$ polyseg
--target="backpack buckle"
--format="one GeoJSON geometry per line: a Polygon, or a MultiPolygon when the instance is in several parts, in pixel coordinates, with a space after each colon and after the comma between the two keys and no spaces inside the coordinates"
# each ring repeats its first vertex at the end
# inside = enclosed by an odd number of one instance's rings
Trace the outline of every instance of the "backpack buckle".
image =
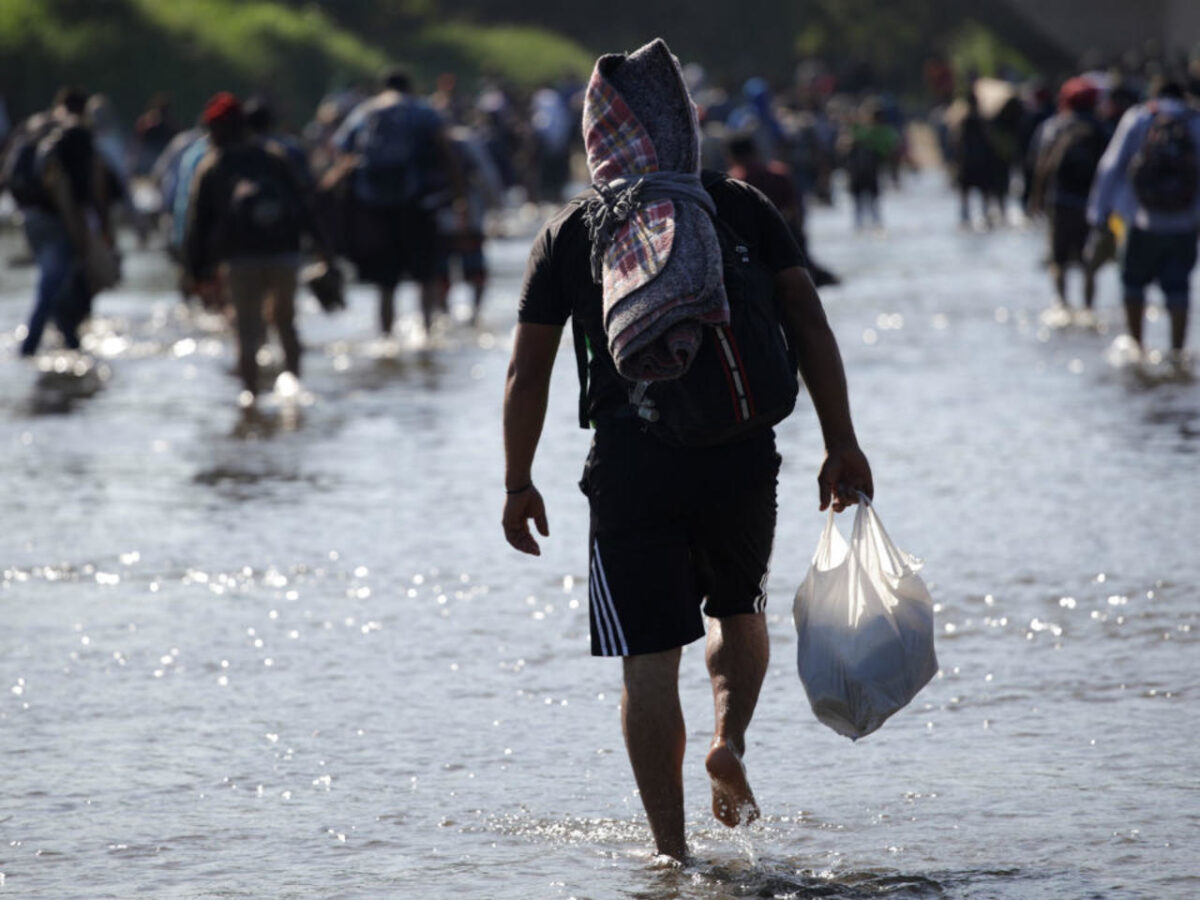
{"type": "Polygon", "coordinates": [[[633,407],[638,418],[648,422],[657,422],[661,414],[656,408],[653,400],[646,395],[651,382],[647,380],[637,382],[630,394],[630,402],[633,407]]]}

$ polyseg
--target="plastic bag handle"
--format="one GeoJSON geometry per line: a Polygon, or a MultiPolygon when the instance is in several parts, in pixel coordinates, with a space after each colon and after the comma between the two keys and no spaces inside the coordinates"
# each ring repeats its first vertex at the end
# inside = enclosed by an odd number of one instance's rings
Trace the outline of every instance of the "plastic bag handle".
{"type": "Polygon", "coordinates": [[[908,567],[908,563],[889,536],[870,499],[861,491],[857,491],[860,507],[860,515],[864,509],[869,520],[879,532],[883,539],[882,543],[896,575],[902,574],[908,567]]]}
{"type": "Polygon", "coordinates": [[[833,534],[836,532],[835,516],[834,509],[830,506],[825,526],[819,540],[813,559],[814,564],[819,563],[830,566],[833,562],[829,559],[833,534]]]}

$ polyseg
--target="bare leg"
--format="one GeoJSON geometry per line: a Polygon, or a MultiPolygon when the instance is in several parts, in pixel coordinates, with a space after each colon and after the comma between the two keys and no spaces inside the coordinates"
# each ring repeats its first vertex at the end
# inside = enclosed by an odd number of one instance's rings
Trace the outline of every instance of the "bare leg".
{"type": "Polygon", "coordinates": [[[431,279],[422,283],[420,287],[420,300],[425,329],[428,334],[431,330],[434,316],[439,307],[441,293],[437,279],[431,279]]]}
{"type": "Polygon", "coordinates": [[[264,314],[264,295],[266,284],[261,268],[248,266],[228,269],[227,280],[230,297],[235,314],[235,324],[238,341],[238,370],[244,389],[255,395],[258,390],[258,371],[257,352],[264,342],[265,335],[264,314]]]}
{"type": "Polygon", "coordinates": [[[396,284],[380,285],[380,301],[379,308],[381,333],[385,336],[390,335],[393,329],[395,314],[395,298],[396,284]]]}
{"type": "Polygon", "coordinates": [[[745,750],[745,734],[752,717],[769,661],[769,643],[764,613],[731,616],[714,621],[708,633],[706,657],[713,689],[715,720],[714,739],[705,763],[712,783],[714,817],[730,827],[759,818],[759,809],[747,780],[742,760],[745,750]]]}
{"type": "Polygon", "coordinates": [[[294,270],[290,268],[283,268],[272,276],[273,288],[274,292],[272,298],[273,319],[284,353],[285,362],[284,369],[299,378],[300,373],[300,361],[302,349],[295,322],[295,304],[296,278],[294,270]]]}
{"type": "Polygon", "coordinates": [[[471,318],[470,320],[472,325],[478,325],[485,291],[485,281],[483,277],[479,277],[472,280],[473,298],[473,304],[471,318]]]}
{"type": "Polygon", "coordinates": [[[253,394],[258,393],[258,371],[257,352],[263,342],[262,337],[263,331],[261,313],[249,304],[245,304],[240,308],[237,322],[239,353],[238,370],[244,389],[253,394]]]}
{"type": "Polygon", "coordinates": [[[682,765],[685,748],[685,728],[678,692],[678,673],[681,651],[677,648],[657,653],[624,657],[624,688],[622,704],[622,723],[628,753],[658,852],[683,861],[687,852],[684,827],[682,765]]]}
{"type": "Polygon", "coordinates": [[[1127,294],[1124,298],[1124,304],[1129,335],[1141,350],[1143,345],[1144,296],[1127,294]]]}
{"type": "Polygon", "coordinates": [[[1065,267],[1056,263],[1052,263],[1050,267],[1056,298],[1058,305],[1065,307],[1068,305],[1066,293],[1066,274],[1065,267]]]}
{"type": "Polygon", "coordinates": [[[1170,319],[1172,348],[1177,351],[1181,351],[1185,347],[1189,308],[1186,304],[1180,305],[1168,305],[1168,311],[1170,319]]]}

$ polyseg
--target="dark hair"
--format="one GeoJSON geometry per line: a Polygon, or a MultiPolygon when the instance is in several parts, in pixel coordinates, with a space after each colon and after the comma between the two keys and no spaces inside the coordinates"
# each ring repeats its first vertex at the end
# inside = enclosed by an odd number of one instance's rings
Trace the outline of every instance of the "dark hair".
{"type": "Polygon", "coordinates": [[[246,136],[246,124],[244,115],[239,110],[212,121],[208,125],[210,140],[214,146],[223,147],[243,141],[246,136]]]}
{"type": "Polygon", "coordinates": [[[63,107],[70,113],[74,115],[84,115],[89,96],[86,90],[75,85],[61,87],[56,93],[54,99],[54,105],[63,107]]]}
{"type": "Polygon", "coordinates": [[[1163,76],[1155,81],[1151,88],[1150,95],[1156,98],[1169,98],[1183,100],[1185,96],[1185,89],[1182,82],[1173,77],[1167,76],[1163,76]]]}
{"type": "Polygon", "coordinates": [[[401,93],[408,93],[412,88],[412,78],[410,72],[405,68],[400,66],[396,66],[384,71],[382,78],[382,83],[385,88],[395,90],[401,93]]]}
{"type": "Polygon", "coordinates": [[[251,97],[244,105],[245,122],[249,130],[257,134],[265,134],[273,127],[275,118],[270,104],[263,97],[251,97]]]}
{"type": "Polygon", "coordinates": [[[741,134],[731,137],[727,143],[727,151],[733,160],[739,162],[746,161],[754,157],[758,151],[753,136],[741,134]]]}

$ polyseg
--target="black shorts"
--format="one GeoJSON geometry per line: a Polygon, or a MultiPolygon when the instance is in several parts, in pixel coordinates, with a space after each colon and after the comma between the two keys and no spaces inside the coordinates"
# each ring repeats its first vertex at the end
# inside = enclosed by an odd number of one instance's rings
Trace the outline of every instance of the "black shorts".
{"type": "Polygon", "coordinates": [[[347,255],[355,264],[360,280],[373,284],[394,286],[407,277],[421,283],[432,280],[436,274],[436,220],[433,212],[417,206],[370,206],[358,203],[353,210],[352,235],[347,255]]]}
{"type": "Polygon", "coordinates": [[[456,234],[440,234],[437,240],[437,274],[442,281],[449,281],[451,277],[451,262],[457,260],[462,280],[472,282],[485,280],[487,275],[486,259],[483,251],[484,239],[482,233],[471,232],[456,234]]]}
{"type": "Polygon", "coordinates": [[[631,423],[609,423],[598,428],[580,486],[589,499],[591,510],[589,592],[592,655],[625,656],[662,651],[687,644],[705,635],[703,615],[717,618],[765,610],[766,582],[776,520],[776,485],[780,460],[770,428],[738,444],[702,449],[676,449],[661,442],[631,423]]]}
{"type": "Polygon", "coordinates": [[[1191,274],[1197,262],[1197,234],[1195,230],[1177,233],[1156,233],[1134,228],[1129,231],[1122,262],[1122,281],[1126,297],[1144,298],[1145,288],[1155,280],[1164,294],[1167,307],[1187,308],[1189,304],[1191,274]]]}
{"type": "Polygon", "coordinates": [[[1060,267],[1073,263],[1082,263],[1084,250],[1090,230],[1086,218],[1085,210],[1081,207],[1055,206],[1051,214],[1050,224],[1051,242],[1051,254],[1053,262],[1060,267]]]}

